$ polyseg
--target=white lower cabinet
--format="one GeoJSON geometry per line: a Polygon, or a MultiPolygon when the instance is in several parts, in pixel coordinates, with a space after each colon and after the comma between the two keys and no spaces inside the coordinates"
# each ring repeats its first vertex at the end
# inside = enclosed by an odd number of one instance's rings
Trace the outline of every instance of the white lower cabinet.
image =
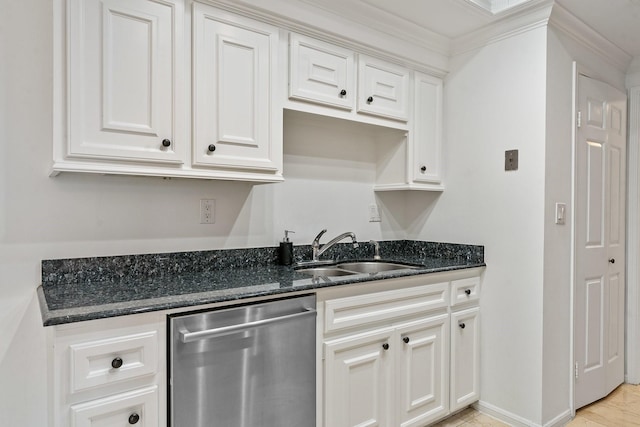
{"type": "Polygon", "coordinates": [[[322,327],[320,331],[323,349],[322,372],[323,384],[322,388],[323,426],[329,427],[381,426],[422,427],[435,422],[479,399],[479,276],[463,277],[459,273],[436,275],[431,280],[446,279],[425,285],[411,286],[419,278],[411,278],[388,281],[393,290],[369,292],[338,298],[328,298],[323,303],[322,327]]]}
{"type": "Polygon", "coordinates": [[[51,396],[53,400],[52,420],[49,425],[53,427],[118,427],[130,425],[144,427],[166,427],[165,359],[165,325],[163,315],[155,314],[136,315],[68,324],[50,328],[53,353],[51,361],[53,377],[51,396]]]}
{"type": "Polygon", "coordinates": [[[351,335],[341,339],[325,342],[326,361],[325,384],[326,424],[337,427],[379,425],[392,425],[390,401],[394,395],[393,390],[389,385],[393,378],[393,355],[383,346],[390,346],[394,333],[393,328],[384,328],[366,333],[351,335]]]}
{"type": "Polygon", "coordinates": [[[325,343],[327,425],[335,426],[398,425],[405,427],[420,426],[447,414],[448,340],[448,316],[445,314],[396,326],[349,336],[325,343]]]}
{"type": "Polygon", "coordinates": [[[153,386],[79,404],[71,406],[71,425],[77,427],[111,427],[133,425],[143,427],[153,427],[159,424],[158,403],[158,386],[153,386]]]}
{"type": "Polygon", "coordinates": [[[452,412],[479,400],[479,307],[451,313],[451,362],[450,399],[452,412]]]}

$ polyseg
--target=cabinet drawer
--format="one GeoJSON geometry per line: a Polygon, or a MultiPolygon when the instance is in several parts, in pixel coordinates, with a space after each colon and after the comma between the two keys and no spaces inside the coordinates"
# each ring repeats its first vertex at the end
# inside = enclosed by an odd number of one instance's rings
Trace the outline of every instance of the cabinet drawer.
{"type": "Polygon", "coordinates": [[[451,306],[461,305],[470,302],[478,301],[480,296],[480,277],[472,277],[453,281],[452,282],[451,306]]]}
{"type": "Polygon", "coordinates": [[[355,98],[354,71],[354,53],[345,49],[295,34],[290,34],[290,98],[319,103],[341,108],[352,110],[355,98]]]}
{"type": "Polygon", "coordinates": [[[384,321],[403,316],[419,314],[423,314],[427,311],[447,307],[448,303],[448,283],[439,283],[429,285],[343,298],[325,301],[325,333],[361,325],[373,322],[384,321]]]}
{"type": "Polygon", "coordinates": [[[72,406],[71,411],[72,425],[76,427],[111,426],[119,426],[134,425],[142,427],[154,427],[159,425],[158,410],[158,386],[153,386],[83,403],[72,406]]]}
{"type": "Polygon", "coordinates": [[[158,332],[154,330],[135,334],[115,337],[70,345],[71,379],[71,393],[77,392],[89,388],[135,378],[157,372],[158,366],[158,332]]]}
{"type": "Polygon", "coordinates": [[[359,59],[358,88],[358,95],[357,112],[365,113],[396,120],[407,121],[409,113],[409,97],[410,71],[402,67],[372,58],[360,55],[359,59]]]}

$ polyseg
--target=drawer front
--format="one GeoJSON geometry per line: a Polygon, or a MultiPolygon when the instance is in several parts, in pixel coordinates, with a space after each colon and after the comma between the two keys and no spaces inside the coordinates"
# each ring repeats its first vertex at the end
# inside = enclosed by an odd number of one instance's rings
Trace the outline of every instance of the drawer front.
{"type": "Polygon", "coordinates": [[[398,317],[419,314],[423,314],[428,311],[448,307],[448,282],[441,283],[351,297],[329,300],[325,304],[325,333],[336,331],[373,322],[392,320],[398,317]]]}
{"type": "Polygon", "coordinates": [[[72,393],[93,387],[100,386],[156,373],[158,369],[158,332],[154,330],[135,334],[115,337],[70,345],[71,379],[71,389],[72,393]]]}
{"type": "Polygon", "coordinates": [[[452,281],[451,306],[461,305],[466,303],[478,301],[480,297],[480,277],[473,277],[452,281]]]}
{"type": "Polygon", "coordinates": [[[72,425],[76,427],[119,426],[135,425],[137,427],[155,427],[159,426],[158,401],[158,386],[153,386],[83,403],[71,406],[71,413],[72,425]]]}
{"type": "Polygon", "coordinates": [[[353,52],[315,40],[294,34],[290,34],[290,41],[291,54],[290,61],[290,98],[319,103],[341,108],[352,110],[355,98],[354,71],[354,56],[353,52]]]}

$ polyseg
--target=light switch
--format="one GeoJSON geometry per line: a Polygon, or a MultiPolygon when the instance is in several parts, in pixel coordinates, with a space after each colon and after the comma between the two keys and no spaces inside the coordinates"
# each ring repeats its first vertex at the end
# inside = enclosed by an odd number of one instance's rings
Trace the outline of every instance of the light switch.
{"type": "Polygon", "coordinates": [[[566,204],[564,203],[556,203],[555,206],[556,207],[555,212],[555,223],[559,225],[564,225],[566,221],[566,204]]]}

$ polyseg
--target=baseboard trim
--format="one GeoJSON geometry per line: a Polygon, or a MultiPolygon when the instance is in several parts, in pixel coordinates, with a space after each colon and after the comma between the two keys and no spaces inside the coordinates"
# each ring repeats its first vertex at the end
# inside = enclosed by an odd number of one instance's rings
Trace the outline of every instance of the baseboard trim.
{"type": "Polygon", "coordinates": [[[478,411],[486,414],[515,427],[559,427],[564,425],[571,420],[571,411],[568,409],[543,425],[531,421],[503,409],[495,406],[483,401],[479,401],[471,405],[478,411]]]}

